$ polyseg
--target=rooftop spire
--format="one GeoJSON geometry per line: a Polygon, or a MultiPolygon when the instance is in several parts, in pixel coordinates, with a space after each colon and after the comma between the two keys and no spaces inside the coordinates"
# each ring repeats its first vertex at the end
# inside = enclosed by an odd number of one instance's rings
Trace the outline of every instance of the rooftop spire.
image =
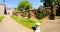
{"type": "Polygon", "coordinates": [[[5,0],[3,0],[3,5],[5,2],[5,0]]]}

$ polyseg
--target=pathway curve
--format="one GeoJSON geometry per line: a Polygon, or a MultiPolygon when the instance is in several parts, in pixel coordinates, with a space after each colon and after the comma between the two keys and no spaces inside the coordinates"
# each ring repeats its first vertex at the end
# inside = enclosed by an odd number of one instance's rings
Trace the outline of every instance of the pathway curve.
{"type": "Polygon", "coordinates": [[[1,21],[0,26],[0,32],[33,32],[33,30],[31,30],[23,26],[12,19],[7,15],[5,15],[4,19],[1,21]]]}

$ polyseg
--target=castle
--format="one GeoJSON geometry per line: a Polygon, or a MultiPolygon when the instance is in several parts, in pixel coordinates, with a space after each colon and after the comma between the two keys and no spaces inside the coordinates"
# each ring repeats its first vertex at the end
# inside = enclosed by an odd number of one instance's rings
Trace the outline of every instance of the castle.
{"type": "Polygon", "coordinates": [[[4,15],[4,4],[0,4],[0,15],[4,15]]]}
{"type": "Polygon", "coordinates": [[[6,5],[3,3],[5,2],[4,0],[2,4],[0,4],[0,15],[8,14],[12,14],[12,11],[15,9],[13,8],[6,8],[6,5]]]}

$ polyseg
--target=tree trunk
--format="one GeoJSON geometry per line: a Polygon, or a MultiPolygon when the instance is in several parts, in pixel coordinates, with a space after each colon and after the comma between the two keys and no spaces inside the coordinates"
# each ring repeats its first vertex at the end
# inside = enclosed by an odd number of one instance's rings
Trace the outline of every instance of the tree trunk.
{"type": "Polygon", "coordinates": [[[30,18],[30,9],[28,12],[28,18],[30,18]]]}
{"type": "Polygon", "coordinates": [[[53,16],[55,16],[53,12],[54,10],[53,11],[54,8],[51,4],[51,12],[50,19],[53,20],[54,20],[55,17],[53,16]]]}

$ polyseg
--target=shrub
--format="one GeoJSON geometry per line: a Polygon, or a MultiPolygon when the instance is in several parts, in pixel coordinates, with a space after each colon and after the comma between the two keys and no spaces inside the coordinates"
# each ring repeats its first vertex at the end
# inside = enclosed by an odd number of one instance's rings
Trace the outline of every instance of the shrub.
{"type": "Polygon", "coordinates": [[[55,14],[51,14],[50,17],[50,19],[55,19],[55,14]]]}
{"type": "Polygon", "coordinates": [[[46,15],[44,16],[48,15],[50,15],[48,14],[52,11],[48,10],[43,12],[45,13],[42,15],[46,15]]]}
{"type": "Polygon", "coordinates": [[[37,11],[36,12],[36,18],[38,19],[42,19],[43,18],[43,14],[41,12],[37,11]]]}

